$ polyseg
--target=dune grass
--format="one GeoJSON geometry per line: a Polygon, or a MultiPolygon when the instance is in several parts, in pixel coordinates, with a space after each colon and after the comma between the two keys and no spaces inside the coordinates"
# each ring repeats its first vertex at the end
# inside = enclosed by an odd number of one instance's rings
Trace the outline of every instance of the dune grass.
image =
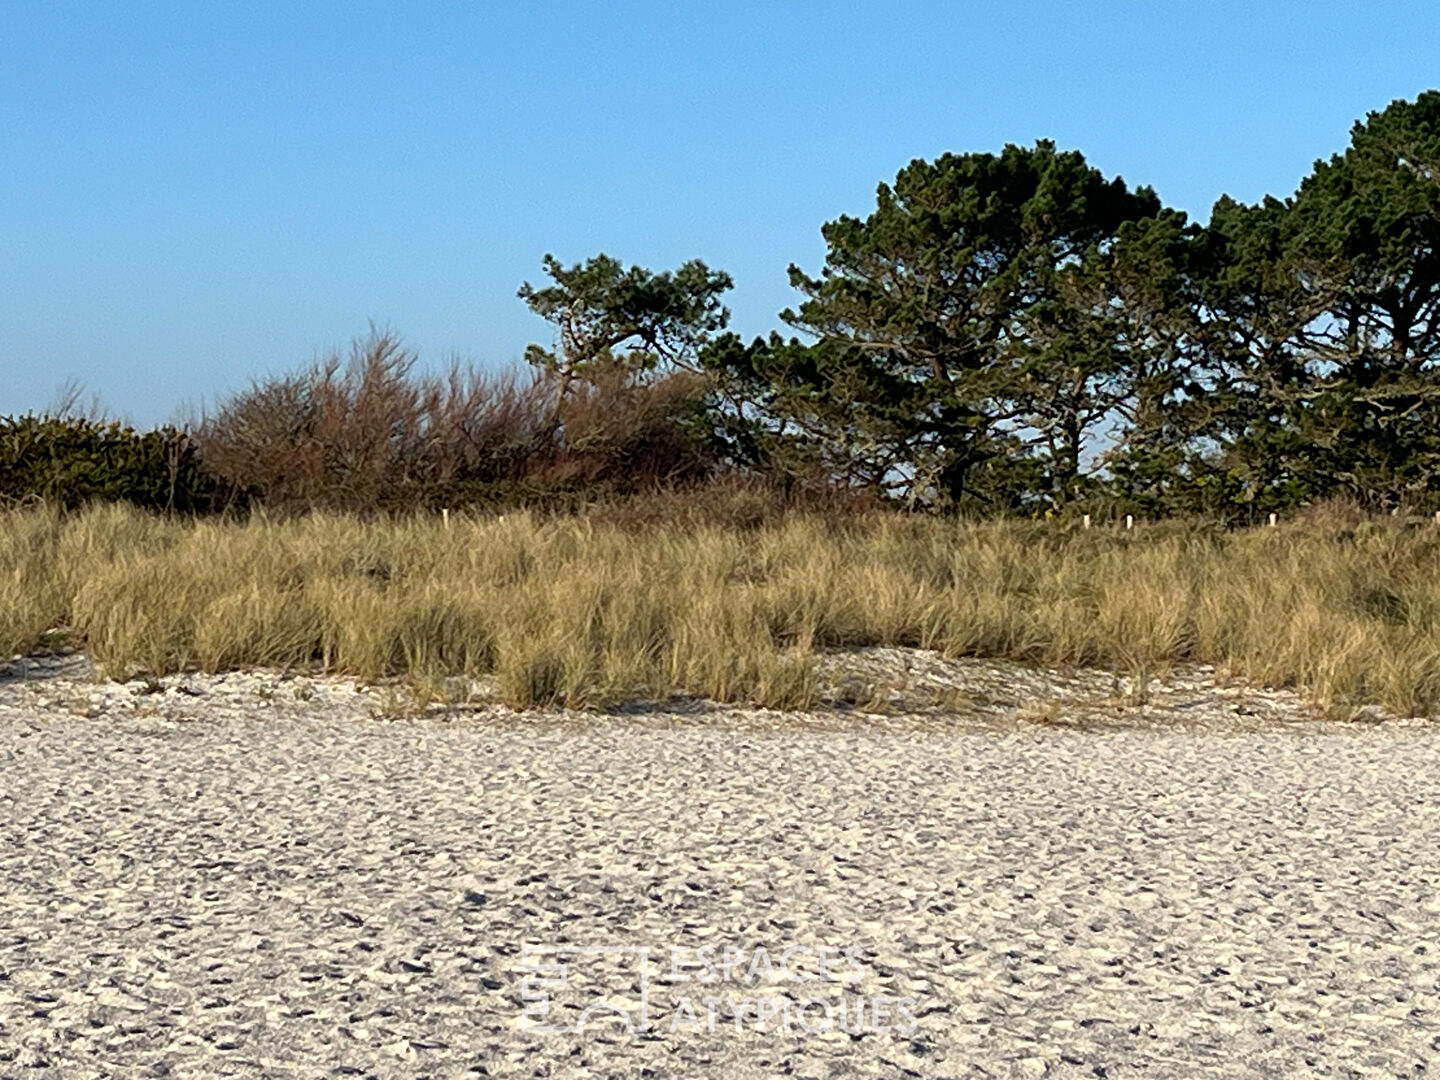
{"type": "Polygon", "coordinates": [[[826,647],[890,644],[1056,665],[1096,665],[1133,673],[1185,662],[1213,663],[1267,685],[1298,686],[1323,707],[1341,711],[1373,701],[1403,714],[1432,714],[1440,699],[1440,528],[1410,528],[1384,521],[1229,532],[1178,523],[1125,531],[1015,522],[971,523],[885,514],[837,522],[803,516],[754,530],[697,525],[627,529],[578,517],[544,520],[524,514],[482,519],[422,517],[374,522],[324,514],[281,521],[169,520],[110,505],[70,515],[35,509],[0,514],[0,655],[33,650],[59,625],[112,677],[258,666],[328,670],[362,677],[493,676],[506,703],[590,706],[678,691],[784,709],[816,702],[815,651],[826,647]]]}

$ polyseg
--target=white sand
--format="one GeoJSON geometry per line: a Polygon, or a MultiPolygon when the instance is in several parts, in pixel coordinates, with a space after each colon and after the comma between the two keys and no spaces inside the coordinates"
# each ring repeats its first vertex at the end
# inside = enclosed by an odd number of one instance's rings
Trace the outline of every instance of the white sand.
{"type": "Polygon", "coordinates": [[[1424,723],[1315,724],[1291,695],[1248,691],[1196,672],[1153,687],[1145,709],[1118,704],[1112,679],[1089,672],[1058,676],[884,651],[847,661],[911,668],[897,699],[936,682],[973,701],[967,714],[783,716],[726,709],[588,717],[479,708],[408,719],[373,719],[380,696],[342,680],[249,675],[168,680],[156,694],[32,666],[0,682],[0,1076],[182,1076],[1123,1077],[1416,1076],[1440,1066],[1440,729],[1424,723]],[[628,947],[630,954],[567,953],[564,982],[549,989],[552,1016],[569,1017],[608,994],[624,1008],[638,1003],[643,947],[648,1030],[632,1035],[598,1021],[583,1036],[526,1031],[524,944],[628,947]],[[908,999],[914,1030],[867,1021],[860,1036],[729,1016],[708,1032],[700,1000],[765,1001],[780,1013],[815,995],[845,1004],[908,999]],[[775,956],[798,947],[796,969],[698,984],[668,977],[670,955],[693,959],[704,945],[775,956]],[[801,981],[822,949],[851,950],[838,984],[801,981]],[[675,1030],[685,1000],[700,1010],[700,1030],[675,1030]]]}

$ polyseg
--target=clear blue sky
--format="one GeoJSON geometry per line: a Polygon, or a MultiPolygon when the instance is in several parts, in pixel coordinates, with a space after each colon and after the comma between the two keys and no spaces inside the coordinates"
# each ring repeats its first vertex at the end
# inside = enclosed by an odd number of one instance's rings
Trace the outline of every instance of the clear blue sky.
{"type": "Polygon", "coordinates": [[[1049,138],[1202,219],[1222,192],[1244,200],[1291,193],[1316,158],[1344,149],[1351,124],[1366,112],[1440,84],[1440,6],[1428,3],[870,3],[294,3],[0,3],[0,414],[46,408],[67,379],[79,380],[114,413],[148,425],[346,344],[373,322],[391,327],[435,366],[452,356],[491,368],[517,363],[526,343],[549,335],[514,294],[550,251],[569,263],[601,251],[660,270],[698,256],[734,275],[734,327],[748,337],[777,327],[776,312],[794,301],[784,273],[792,260],[814,271],[824,258],[819,225],[842,213],[867,214],[877,185],[913,159],[1049,138]]]}

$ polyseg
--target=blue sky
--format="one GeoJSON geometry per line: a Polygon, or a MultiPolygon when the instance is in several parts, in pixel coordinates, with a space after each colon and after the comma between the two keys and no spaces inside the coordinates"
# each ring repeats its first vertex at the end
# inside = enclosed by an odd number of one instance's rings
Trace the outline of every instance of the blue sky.
{"type": "Polygon", "coordinates": [[[490,368],[518,362],[526,343],[549,334],[514,295],[522,280],[537,281],[546,251],[572,263],[600,251],[659,270],[696,256],[734,275],[733,326],[747,337],[777,327],[776,312],[793,302],[786,266],[820,267],[822,222],[871,209],[875,188],[911,160],[1049,138],[1202,219],[1222,192],[1244,200],[1291,193],[1317,158],[1342,150],[1356,118],[1440,84],[1440,7],[1430,3],[871,3],[395,3],[0,3],[0,415],[46,408],[66,380],[79,380],[111,413],[150,425],[208,405],[256,377],[296,368],[381,324],[395,330],[432,365],[456,358],[490,368]]]}

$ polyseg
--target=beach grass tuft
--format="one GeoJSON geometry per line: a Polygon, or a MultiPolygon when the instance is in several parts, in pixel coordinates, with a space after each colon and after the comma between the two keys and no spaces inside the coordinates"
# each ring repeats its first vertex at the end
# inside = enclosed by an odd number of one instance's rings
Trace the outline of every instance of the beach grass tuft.
{"type": "Polygon", "coordinates": [[[837,646],[895,645],[1061,666],[1099,666],[1134,675],[1186,663],[1210,663],[1265,685],[1298,687],[1322,707],[1342,711],[1375,702],[1405,715],[1433,713],[1440,699],[1440,530],[1378,520],[1341,527],[1318,522],[1236,531],[1176,522],[1127,531],[1022,521],[973,522],[877,513],[836,522],[802,512],[749,529],[694,523],[621,525],[590,517],[424,515],[375,521],[320,513],[277,521],[259,513],[244,521],[168,519],[119,506],[100,506],[69,515],[38,507],[0,513],[0,656],[39,650],[61,628],[114,678],[257,667],[321,670],[366,678],[491,677],[508,705],[598,706],[681,693],[777,708],[804,708],[817,703],[816,652],[837,646]]]}

